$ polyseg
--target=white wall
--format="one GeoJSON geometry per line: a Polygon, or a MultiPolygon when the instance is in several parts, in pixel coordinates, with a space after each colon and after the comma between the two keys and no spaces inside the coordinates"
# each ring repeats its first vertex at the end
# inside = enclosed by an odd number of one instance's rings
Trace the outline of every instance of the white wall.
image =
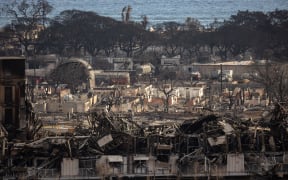
{"type": "Polygon", "coordinates": [[[204,91],[203,87],[178,87],[179,91],[179,97],[189,99],[193,98],[198,97],[202,98],[204,94],[204,91]]]}
{"type": "Polygon", "coordinates": [[[68,158],[63,158],[61,165],[61,175],[64,176],[77,176],[79,173],[79,159],[72,158],[74,159],[68,158]]]}

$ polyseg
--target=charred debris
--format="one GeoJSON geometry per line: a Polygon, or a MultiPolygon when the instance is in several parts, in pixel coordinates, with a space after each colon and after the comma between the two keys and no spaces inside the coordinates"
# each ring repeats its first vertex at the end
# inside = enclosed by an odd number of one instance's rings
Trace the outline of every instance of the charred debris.
{"type": "MultiPolygon", "coordinates": [[[[111,177],[190,177],[247,177],[251,176],[260,177],[285,177],[288,172],[288,157],[286,152],[288,148],[287,121],[288,110],[286,104],[276,103],[271,112],[267,112],[258,119],[240,119],[232,115],[210,112],[195,115],[189,114],[181,116],[177,114],[161,113],[114,113],[95,109],[85,113],[72,114],[69,121],[65,120],[56,122],[40,114],[34,114],[32,108],[29,114],[31,129],[16,140],[9,140],[7,132],[1,127],[1,161],[0,176],[5,177],[20,177],[27,179],[82,177],[96,178],[111,177]]],[[[54,114],[56,120],[58,114],[54,114]]]]}

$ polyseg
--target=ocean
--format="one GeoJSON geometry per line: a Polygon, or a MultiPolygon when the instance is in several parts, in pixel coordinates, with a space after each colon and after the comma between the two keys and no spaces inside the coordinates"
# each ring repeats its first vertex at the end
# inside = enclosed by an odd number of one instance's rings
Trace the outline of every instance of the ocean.
{"type": "MultiPolygon", "coordinates": [[[[252,11],[261,11],[266,12],[273,11],[276,9],[282,10],[284,9],[288,10],[288,0],[47,0],[54,8],[50,16],[51,17],[58,15],[62,10],[75,9],[87,11],[93,11],[102,16],[105,16],[120,20],[123,7],[130,5],[132,7],[131,16],[131,20],[138,22],[141,21],[144,15],[148,17],[149,24],[150,26],[169,21],[173,21],[181,23],[185,22],[187,17],[198,19],[202,25],[206,26],[211,23],[216,19],[220,21],[227,20],[232,15],[237,14],[238,10],[243,11],[247,10],[252,11]]],[[[0,26],[3,26],[9,22],[9,18],[2,15],[0,18],[0,26]]],[[[7,0],[0,0],[0,5],[7,2],[7,0]]]]}

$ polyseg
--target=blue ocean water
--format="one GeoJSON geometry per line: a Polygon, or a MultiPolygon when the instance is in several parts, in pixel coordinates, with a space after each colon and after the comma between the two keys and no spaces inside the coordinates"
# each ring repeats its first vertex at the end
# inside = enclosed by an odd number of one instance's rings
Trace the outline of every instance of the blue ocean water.
{"type": "MultiPolygon", "coordinates": [[[[119,20],[121,19],[121,12],[123,7],[130,5],[132,8],[131,19],[135,21],[140,21],[144,15],[146,15],[151,26],[152,25],[168,21],[175,21],[180,23],[185,22],[186,17],[196,18],[204,25],[208,25],[216,19],[220,21],[227,19],[232,15],[236,14],[239,10],[260,11],[266,12],[275,10],[276,9],[288,9],[288,0],[47,0],[54,8],[53,12],[49,15],[52,17],[58,15],[61,11],[69,9],[76,9],[88,11],[93,11],[103,16],[107,16],[119,20]]],[[[0,18],[0,26],[2,26],[8,22],[9,18],[2,15],[0,18]]],[[[0,0],[0,5],[3,3],[7,3],[7,0],[0,0]]]]}

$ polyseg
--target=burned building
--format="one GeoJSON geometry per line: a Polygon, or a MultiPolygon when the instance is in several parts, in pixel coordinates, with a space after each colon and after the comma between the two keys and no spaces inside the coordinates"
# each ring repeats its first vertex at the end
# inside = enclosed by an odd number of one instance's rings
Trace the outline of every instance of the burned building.
{"type": "Polygon", "coordinates": [[[116,71],[106,71],[104,72],[95,72],[95,82],[96,86],[100,87],[104,85],[106,86],[117,85],[123,85],[121,86],[129,85],[130,83],[130,74],[128,72],[116,71]]]}
{"type": "MultiPolygon", "coordinates": [[[[94,96],[83,97],[79,93],[74,99],[89,104],[89,108],[80,108],[71,105],[72,95],[62,97],[67,106],[63,106],[61,92],[56,96],[51,95],[49,104],[48,93],[43,100],[43,111],[37,111],[37,103],[26,107],[26,116],[33,112],[33,116],[27,117],[27,139],[23,140],[23,137],[16,137],[23,126],[22,116],[25,120],[25,82],[24,63],[25,59],[9,58],[1,60],[1,122],[4,126],[0,125],[0,146],[1,150],[0,163],[0,176],[4,179],[96,179],[117,179],[121,178],[144,179],[216,179],[220,178],[227,179],[236,178],[247,179],[251,177],[256,178],[286,178],[288,174],[288,160],[287,156],[288,142],[287,134],[288,122],[288,105],[284,103],[277,103],[263,115],[263,111],[257,112],[234,108],[217,112],[209,109],[202,108],[201,112],[196,111],[170,112],[135,110],[131,107],[144,106],[144,93],[140,88],[126,89],[129,78],[128,73],[113,72],[105,74],[95,73],[95,83],[101,87],[94,88],[88,93],[96,94],[100,102],[90,99],[94,96]],[[107,87],[99,85],[112,83],[116,86],[107,87]],[[117,111],[107,107],[110,103],[116,107],[117,111]],[[121,74],[124,81],[118,81],[121,74]]],[[[193,94],[185,85],[180,93],[185,99],[190,99],[193,94]]],[[[147,92],[151,90],[152,84],[145,88],[147,92]]],[[[202,88],[197,94],[202,96],[202,88]]],[[[149,93],[145,95],[153,95],[149,93]]]]}
{"type": "Polygon", "coordinates": [[[269,115],[259,119],[257,122],[231,118],[231,116],[211,113],[206,115],[196,114],[172,114],[156,112],[144,114],[106,112],[93,109],[88,113],[71,117],[69,123],[61,121],[51,126],[51,121],[42,120],[43,126],[34,140],[11,144],[9,148],[12,153],[7,155],[2,162],[8,162],[0,172],[2,176],[7,177],[12,174],[17,177],[40,179],[54,178],[67,179],[133,178],[137,179],[142,178],[167,178],[171,179],[204,178],[218,178],[229,179],[236,177],[246,179],[251,177],[272,178],[287,177],[288,172],[287,147],[288,142],[287,135],[287,119],[288,115],[286,106],[278,104],[269,115]],[[65,124],[67,131],[62,131],[65,124]]]}
{"type": "Polygon", "coordinates": [[[0,60],[0,121],[8,132],[11,138],[15,136],[16,130],[25,127],[25,116],[26,112],[25,105],[25,64],[25,58],[21,57],[1,57],[0,60]]]}

